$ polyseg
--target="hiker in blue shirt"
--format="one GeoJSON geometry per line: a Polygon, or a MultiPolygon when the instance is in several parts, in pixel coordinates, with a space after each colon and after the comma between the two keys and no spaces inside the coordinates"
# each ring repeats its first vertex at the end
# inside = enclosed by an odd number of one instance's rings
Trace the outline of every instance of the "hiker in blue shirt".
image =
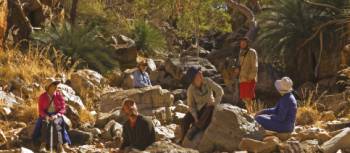
{"type": "Polygon", "coordinates": [[[295,98],[292,92],[293,90],[293,83],[291,79],[287,77],[283,77],[282,79],[275,82],[275,86],[276,88],[282,96],[282,97],[278,102],[276,106],[272,108],[265,109],[261,111],[256,114],[255,119],[264,129],[280,133],[286,133],[293,132],[295,126],[297,107],[297,103],[295,98]]]}
{"type": "Polygon", "coordinates": [[[134,87],[137,88],[141,88],[149,86],[152,86],[149,75],[148,74],[146,71],[148,66],[147,62],[144,60],[142,60],[142,61],[138,63],[137,71],[133,72],[134,83],[134,87]]]}

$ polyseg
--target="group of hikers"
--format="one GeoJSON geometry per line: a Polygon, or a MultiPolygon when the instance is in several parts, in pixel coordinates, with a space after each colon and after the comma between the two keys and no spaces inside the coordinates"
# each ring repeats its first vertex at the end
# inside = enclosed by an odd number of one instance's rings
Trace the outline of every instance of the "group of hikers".
{"type": "MultiPolygon", "coordinates": [[[[204,77],[200,68],[192,67],[187,70],[184,78],[189,84],[187,91],[187,102],[189,109],[182,121],[181,126],[181,139],[178,143],[182,144],[184,139],[192,140],[200,131],[204,131],[210,124],[214,109],[221,101],[224,94],[223,88],[218,84],[209,78],[204,77]]],[[[52,135],[57,138],[54,143],[54,148],[61,153],[68,149],[71,143],[64,120],[65,104],[63,96],[56,90],[60,82],[54,79],[49,79],[45,86],[46,92],[39,97],[39,118],[36,123],[36,127],[33,136],[34,141],[41,143],[40,151],[45,151],[49,144],[53,147],[52,135]]],[[[262,110],[256,113],[254,118],[264,129],[281,133],[289,133],[293,131],[295,124],[297,107],[297,103],[293,93],[293,81],[287,77],[283,77],[274,84],[281,97],[275,107],[262,110]]],[[[126,115],[127,120],[123,125],[123,142],[120,148],[119,153],[128,152],[133,149],[143,150],[155,142],[155,130],[154,126],[150,120],[138,112],[136,103],[133,99],[125,98],[122,103],[121,111],[126,115]]],[[[246,36],[239,40],[240,51],[239,56],[239,63],[231,70],[239,76],[239,86],[240,98],[245,104],[248,113],[252,114],[254,110],[253,107],[255,97],[255,89],[257,80],[258,64],[257,52],[249,46],[250,41],[246,36]]],[[[146,71],[148,66],[146,61],[142,61],[138,63],[137,70],[133,72],[134,84],[134,88],[140,88],[152,86],[149,75],[146,71]]]]}

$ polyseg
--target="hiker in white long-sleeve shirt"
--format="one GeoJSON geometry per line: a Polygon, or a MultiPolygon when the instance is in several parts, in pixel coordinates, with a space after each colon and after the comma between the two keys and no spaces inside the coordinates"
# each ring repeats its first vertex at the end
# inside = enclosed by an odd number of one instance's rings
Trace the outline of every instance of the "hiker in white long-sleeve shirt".
{"type": "Polygon", "coordinates": [[[188,137],[190,140],[199,132],[206,129],[211,121],[212,114],[214,109],[216,105],[220,103],[224,94],[222,87],[209,78],[205,78],[201,72],[200,68],[196,68],[192,67],[187,72],[186,76],[191,84],[187,91],[187,102],[189,106],[189,112],[185,116],[182,122],[182,135],[181,142],[189,130],[188,137]],[[188,130],[191,126],[192,124],[192,129],[188,130]]]}

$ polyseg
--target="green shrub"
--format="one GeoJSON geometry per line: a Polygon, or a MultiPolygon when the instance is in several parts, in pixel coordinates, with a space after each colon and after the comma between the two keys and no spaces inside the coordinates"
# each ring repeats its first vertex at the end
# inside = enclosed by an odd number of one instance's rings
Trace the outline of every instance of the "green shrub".
{"type": "Polygon", "coordinates": [[[164,50],[166,46],[166,42],[164,37],[160,31],[156,28],[149,24],[148,22],[144,21],[136,21],[132,34],[134,39],[136,43],[137,48],[142,51],[146,55],[153,55],[160,51],[164,50]]]}
{"type": "Polygon", "coordinates": [[[100,72],[105,72],[110,69],[114,67],[118,66],[118,62],[111,57],[112,53],[110,49],[108,49],[108,43],[104,40],[98,37],[100,36],[99,28],[93,24],[88,24],[83,26],[77,25],[73,27],[68,23],[57,25],[53,24],[45,29],[41,31],[36,32],[32,35],[33,39],[47,45],[47,44],[51,44],[55,48],[61,51],[66,55],[70,57],[75,61],[77,60],[81,61],[79,66],[82,67],[86,66],[90,68],[94,69],[100,72]]]}

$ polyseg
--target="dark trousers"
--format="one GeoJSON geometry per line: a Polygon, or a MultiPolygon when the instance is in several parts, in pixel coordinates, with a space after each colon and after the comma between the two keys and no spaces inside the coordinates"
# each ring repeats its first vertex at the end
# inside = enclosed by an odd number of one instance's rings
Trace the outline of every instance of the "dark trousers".
{"type": "Polygon", "coordinates": [[[41,142],[46,142],[46,144],[50,144],[50,135],[51,130],[50,129],[52,125],[53,131],[52,135],[53,137],[53,144],[63,144],[63,133],[64,127],[62,126],[64,121],[62,117],[59,117],[52,121],[44,121],[42,122],[41,137],[41,142]]]}
{"type": "Polygon", "coordinates": [[[211,121],[212,116],[215,106],[208,106],[206,105],[197,113],[198,117],[198,122],[196,123],[194,123],[194,118],[190,112],[186,113],[186,114],[182,121],[181,125],[182,137],[184,137],[191,126],[195,126],[199,129],[201,130],[205,130],[209,125],[211,121]]]}

